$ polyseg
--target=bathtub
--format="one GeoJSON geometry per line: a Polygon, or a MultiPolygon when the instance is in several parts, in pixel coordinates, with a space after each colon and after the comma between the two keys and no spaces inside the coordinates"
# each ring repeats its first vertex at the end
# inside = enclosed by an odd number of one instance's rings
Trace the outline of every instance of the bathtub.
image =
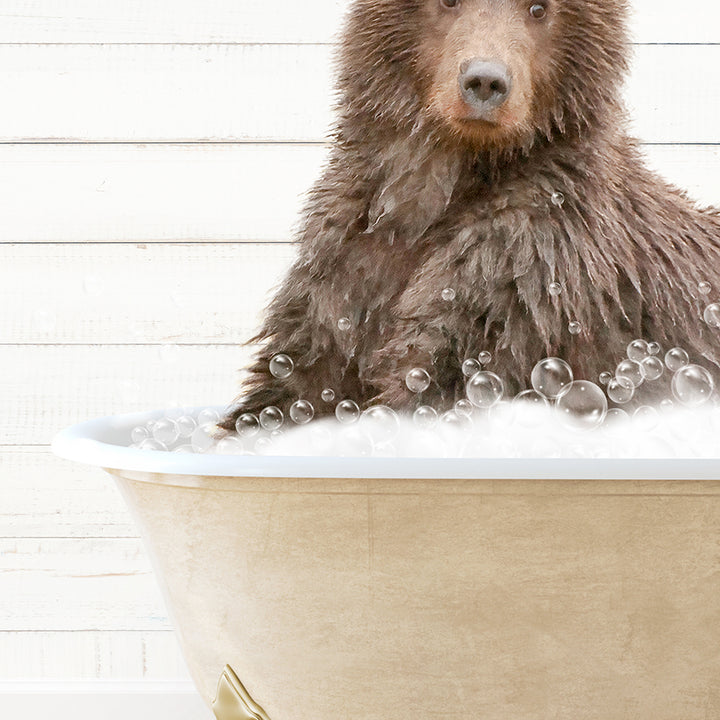
{"type": "Polygon", "coordinates": [[[458,720],[696,720],[720,717],[720,466],[717,460],[432,459],[216,456],[150,452],[125,448],[131,427],[163,414],[158,412],[97,419],[62,431],[52,445],[59,456],[104,468],[114,477],[133,513],[150,554],[186,660],[199,692],[221,720],[436,720],[442,716],[458,720]]]}

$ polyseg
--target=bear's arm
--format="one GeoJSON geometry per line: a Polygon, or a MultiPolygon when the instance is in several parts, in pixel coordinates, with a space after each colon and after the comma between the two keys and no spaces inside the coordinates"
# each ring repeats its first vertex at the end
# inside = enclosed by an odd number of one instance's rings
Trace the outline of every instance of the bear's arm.
{"type": "Polygon", "coordinates": [[[259,344],[253,362],[248,368],[239,393],[219,424],[222,429],[233,431],[237,418],[244,413],[258,414],[264,407],[277,406],[287,415],[290,406],[298,399],[310,400],[317,414],[331,413],[334,407],[320,400],[323,389],[332,388],[337,397],[361,397],[352,334],[343,334],[338,328],[338,320],[348,314],[347,289],[358,286],[358,262],[348,250],[367,225],[367,193],[358,188],[358,180],[345,165],[331,158],[327,168],[309,195],[298,240],[298,256],[266,311],[262,327],[249,342],[259,344]],[[269,366],[271,358],[280,353],[288,355],[295,365],[292,374],[284,378],[273,377],[269,366]]]}

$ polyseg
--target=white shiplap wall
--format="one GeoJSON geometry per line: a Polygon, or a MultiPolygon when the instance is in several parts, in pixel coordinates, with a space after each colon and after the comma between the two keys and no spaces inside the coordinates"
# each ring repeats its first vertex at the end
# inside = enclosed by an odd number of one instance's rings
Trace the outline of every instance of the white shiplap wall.
{"type": "MultiPolygon", "coordinates": [[[[288,242],[302,195],[322,163],[331,96],[328,57],[346,0],[275,0],[270,3],[227,0],[0,0],[0,481],[0,681],[20,678],[174,680],[186,677],[148,562],[117,492],[101,472],[52,458],[46,446],[57,429],[93,416],[180,404],[224,404],[235,392],[235,373],[247,354],[236,346],[250,334],[265,298],[293,254],[288,242]]],[[[711,0],[693,0],[681,8],[669,0],[635,0],[635,64],[627,92],[636,134],[645,141],[649,162],[705,203],[720,202],[720,38],[720,6],[711,0]]]]}

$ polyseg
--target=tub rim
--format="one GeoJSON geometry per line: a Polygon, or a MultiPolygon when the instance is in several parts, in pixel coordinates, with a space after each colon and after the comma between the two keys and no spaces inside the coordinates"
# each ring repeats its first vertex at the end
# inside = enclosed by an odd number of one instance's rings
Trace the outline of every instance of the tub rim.
{"type": "MultiPolygon", "coordinates": [[[[127,447],[111,441],[120,437],[127,438],[132,427],[163,416],[168,409],[157,410],[99,417],[65,428],[53,438],[51,450],[61,458],[101,468],[164,475],[216,477],[273,478],[427,479],[444,479],[611,480],[720,480],[720,458],[507,458],[451,458],[417,457],[384,458],[376,457],[208,455],[150,451],[127,447]]],[[[209,407],[200,405],[195,411],[209,407]]]]}

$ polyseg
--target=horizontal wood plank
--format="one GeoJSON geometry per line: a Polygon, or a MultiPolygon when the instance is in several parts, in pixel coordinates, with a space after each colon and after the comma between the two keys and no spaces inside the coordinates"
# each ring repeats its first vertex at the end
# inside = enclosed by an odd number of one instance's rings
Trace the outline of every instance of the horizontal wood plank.
{"type": "MultiPolygon", "coordinates": [[[[0,145],[0,194],[3,211],[0,242],[60,242],[255,241],[289,241],[306,192],[319,175],[327,154],[326,146],[303,144],[251,144],[247,145],[179,145],[167,146],[119,145],[0,145]]],[[[658,145],[645,147],[649,164],[704,205],[720,201],[720,145],[658,145]]]]}
{"type": "Polygon", "coordinates": [[[0,194],[4,218],[0,230],[0,242],[172,241],[289,240],[305,193],[317,176],[326,152],[321,145],[182,145],[178,146],[0,145],[0,194]]]}
{"type": "MultiPolygon", "coordinates": [[[[9,43],[35,42],[75,42],[98,43],[139,42],[163,43],[194,42],[275,42],[326,42],[339,27],[344,10],[349,6],[351,0],[313,0],[301,3],[296,0],[276,0],[272,3],[230,2],[223,0],[205,0],[202,4],[189,0],[155,0],[151,4],[140,0],[38,0],[29,4],[26,0],[4,0],[0,13],[0,42],[9,43]]],[[[631,26],[633,36],[637,42],[694,43],[717,42],[720,23],[720,8],[710,0],[695,0],[683,6],[681,11],[669,0],[633,0],[631,26]]]]}
{"type": "Polygon", "coordinates": [[[348,0],[312,0],[308,2],[293,0],[276,0],[272,3],[232,2],[225,0],[205,0],[201,3],[189,0],[47,0],[29,3],[24,0],[4,0],[0,14],[0,42],[11,43],[33,42],[140,43],[185,43],[210,42],[247,43],[326,42],[339,25],[348,0]]]}
{"type": "Polygon", "coordinates": [[[53,455],[48,447],[2,446],[0,450],[0,464],[2,471],[0,486],[0,539],[23,538],[85,537],[89,538],[138,537],[138,531],[112,478],[97,468],[67,462],[53,455]]]}
{"type": "Polygon", "coordinates": [[[53,436],[62,428],[94,417],[168,407],[229,404],[238,391],[238,369],[247,366],[250,350],[244,347],[208,345],[167,345],[0,345],[0,393],[4,411],[0,416],[0,445],[24,445],[49,444],[53,436]]]}
{"type": "Polygon", "coordinates": [[[0,91],[6,100],[0,122],[0,141],[60,139],[64,141],[320,141],[330,121],[331,45],[199,45],[86,45],[0,45],[0,91]]]}
{"type": "Polygon", "coordinates": [[[720,129],[715,119],[720,108],[720,45],[675,46],[648,45],[634,47],[632,63],[624,94],[631,120],[631,132],[645,143],[720,143],[720,129]],[[701,72],[689,72],[688,68],[702,68],[701,72]]]}
{"type": "Polygon", "coordinates": [[[71,681],[53,682],[36,680],[21,682],[0,682],[0,716],[7,718],[46,718],[51,717],[55,720],[128,720],[156,720],[160,718],[171,718],[175,720],[210,720],[215,717],[191,682],[125,681],[71,681]]]}
{"type": "Polygon", "coordinates": [[[0,631],[31,631],[168,630],[172,627],[141,540],[131,538],[123,539],[49,538],[45,539],[0,539],[0,580],[3,590],[3,599],[0,605],[0,631]]]}
{"type": "Polygon", "coordinates": [[[4,680],[21,680],[29,678],[41,678],[58,681],[72,679],[130,680],[134,679],[187,681],[189,674],[174,633],[170,630],[150,631],[23,631],[0,631],[0,677],[4,680]]]}
{"type": "Polygon", "coordinates": [[[631,38],[637,43],[670,43],[687,44],[720,42],[720,6],[712,0],[692,0],[684,5],[680,13],[674,0],[627,0],[631,10],[629,27],[631,38]]]}
{"type": "MultiPolygon", "coordinates": [[[[325,138],[332,119],[332,46],[324,45],[157,46],[0,45],[0,93],[4,100],[0,123],[0,142],[30,141],[155,142],[217,141],[236,142],[320,142],[325,138]]],[[[625,92],[636,136],[649,143],[720,143],[720,129],[714,118],[720,103],[720,45],[675,46],[651,45],[635,47],[632,71],[625,92]],[[703,68],[703,72],[688,72],[688,68],[703,68]]]]}
{"type": "Polygon", "coordinates": [[[0,305],[5,309],[0,318],[0,336],[5,343],[244,343],[257,329],[261,312],[269,298],[270,290],[280,282],[297,249],[292,244],[222,243],[184,244],[48,244],[0,244],[0,305]]]}

